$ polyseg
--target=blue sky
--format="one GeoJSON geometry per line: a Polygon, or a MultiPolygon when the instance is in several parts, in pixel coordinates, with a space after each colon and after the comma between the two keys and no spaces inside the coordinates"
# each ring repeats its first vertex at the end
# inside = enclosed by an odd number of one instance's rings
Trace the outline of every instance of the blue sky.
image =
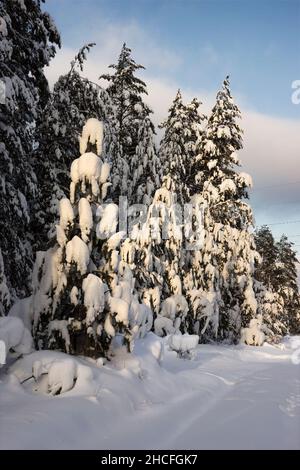
{"type": "MultiPolygon", "coordinates": [[[[86,40],[93,40],[103,23],[121,23],[134,21],[139,24],[148,36],[154,38],[156,42],[176,54],[180,59],[163,72],[167,75],[175,78],[186,88],[200,87],[210,91],[215,91],[224,76],[230,72],[236,93],[245,97],[249,106],[259,111],[282,116],[299,118],[299,110],[291,101],[291,82],[298,78],[300,65],[299,55],[300,47],[300,0],[122,0],[47,0],[47,10],[54,16],[62,34],[64,45],[80,45],[86,40]]],[[[158,72],[153,66],[152,73],[158,72]]],[[[145,56],[144,63],[148,62],[145,56]]]]}
{"type": "Polygon", "coordinates": [[[51,83],[68,70],[70,60],[84,43],[96,41],[97,45],[91,52],[84,73],[93,80],[97,80],[109,64],[116,61],[121,46],[124,41],[132,48],[134,58],[147,68],[142,74],[149,88],[149,102],[155,112],[153,120],[157,123],[165,117],[169,105],[179,86],[188,100],[196,95],[207,104],[211,105],[224,77],[230,73],[233,93],[242,109],[244,119],[242,124],[245,130],[245,148],[241,155],[244,171],[248,171],[254,178],[254,188],[251,193],[251,203],[254,209],[257,225],[272,224],[272,229],[277,239],[283,231],[294,241],[300,252],[300,222],[293,223],[300,219],[300,105],[292,104],[292,82],[300,79],[300,0],[78,0],[48,0],[45,7],[53,17],[61,33],[63,48],[52,62],[47,74],[51,83]]]}

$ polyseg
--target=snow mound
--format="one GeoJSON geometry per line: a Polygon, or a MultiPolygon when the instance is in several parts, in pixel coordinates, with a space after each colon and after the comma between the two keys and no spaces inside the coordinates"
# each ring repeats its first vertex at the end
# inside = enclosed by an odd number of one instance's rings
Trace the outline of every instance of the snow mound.
{"type": "Polygon", "coordinates": [[[55,361],[50,367],[48,373],[48,389],[50,394],[55,395],[60,393],[64,393],[72,389],[75,381],[77,377],[76,374],[76,364],[74,360],[70,359],[66,359],[59,361],[55,361]]]}
{"type": "Polygon", "coordinates": [[[181,356],[185,356],[186,354],[190,354],[197,346],[199,342],[199,336],[197,335],[190,335],[186,333],[187,334],[174,334],[169,337],[169,346],[171,350],[175,351],[181,356]]]}
{"type": "Polygon", "coordinates": [[[63,353],[54,351],[36,351],[19,360],[10,368],[10,372],[14,375],[20,384],[29,391],[55,396],[61,394],[70,393],[73,395],[78,395],[91,394],[95,393],[94,377],[92,367],[89,366],[84,359],[75,358],[63,353]]]}
{"type": "Polygon", "coordinates": [[[249,327],[245,328],[242,328],[241,333],[241,343],[244,343],[248,345],[261,346],[262,346],[265,340],[265,335],[263,331],[262,330],[262,319],[261,315],[258,315],[257,318],[251,319],[250,322],[249,327]]]}
{"type": "Polygon", "coordinates": [[[85,153],[87,149],[88,143],[93,144],[91,145],[96,145],[97,153],[100,156],[102,152],[103,132],[103,123],[94,118],[89,118],[83,128],[82,133],[80,140],[80,151],[81,155],[85,153]]]}
{"type": "Polygon", "coordinates": [[[31,352],[33,347],[33,343],[31,335],[28,329],[24,325],[23,321],[19,318],[13,317],[0,317],[0,340],[5,344],[4,353],[2,348],[2,355],[5,356],[1,358],[1,362],[5,362],[6,358],[8,354],[11,349],[15,352],[22,354],[27,354],[31,352]]]}
{"type": "MultiPolygon", "coordinates": [[[[134,351],[130,354],[123,349],[110,361],[104,362],[71,357],[54,351],[43,351],[35,352],[20,359],[9,368],[10,374],[0,379],[1,430],[0,449],[108,449],[112,448],[137,449],[200,449],[299,449],[299,408],[298,403],[299,380],[298,369],[291,361],[290,351],[285,351],[270,345],[260,348],[214,344],[201,344],[193,361],[178,360],[176,352],[169,350],[168,338],[161,339],[150,332],[145,338],[137,340],[134,351]],[[67,358],[76,362],[75,382],[73,388],[57,396],[49,395],[47,367],[36,381],[32,378],[33,364],[39,360],[43,367],[56,363],[61,364],[53,368],[52,375],[58,384],[61,365],[67,358]],[[166,353],[161,364],[161,355],[164,348],[166,353]],[[16,383],[29,379],[21,385],[16,383]],[[43,392],[42,383],[46,386],[43,392]]],[[[73,378],[74,366],[68,364],[68,379],[73,378]]],[[[35,363],[35,369],[37,376],[40,365],[35,363]]],[[[291,337],[284,342],[290,344],[291,337]]]]}

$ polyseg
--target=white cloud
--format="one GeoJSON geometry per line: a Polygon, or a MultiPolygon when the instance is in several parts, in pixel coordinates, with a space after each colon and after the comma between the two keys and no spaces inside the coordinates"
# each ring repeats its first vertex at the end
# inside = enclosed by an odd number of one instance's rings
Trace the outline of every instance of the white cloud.
{"type": "Polygon", "coordinates": [[[295,120],[284,118],[278,118],[265,115],[252,111],[245,110],[243,124],[245,129],[244,144],[245,149],[242,155],[245,164],[256,177],[256,182],[257,186],[267,186],[275,184],[281,184],[299,179],[300,181],[299,162],[300,138],[299,126],[300,122],[295,120]]]}
{"type": "MultiPolygon", "coordinates": [[[[157,43],[154,39],[150,38],[144,30],[134,21],[126,24],[116,24],[106,23],[100,24],[96,33],[92,35],[96,45],[90,52],[85,65],[85,73],[91,80],[96,81],[101,74],[107,72],[109,64],[117,62],[116,61],[124,42],[130,47],[132,46],[134,50],[134,58],[148,69],[154,69],[163,73],[167,70],[174,71],[181,63],[181,58],[175,53],[157,43]]],[[[46,69],[46,74],[51,87],[60,75],[68,71],[70,62],[74,57],[83,43],[79,42],[76,48],[64,47],[58,51],[55,57],[46,69]]]]}

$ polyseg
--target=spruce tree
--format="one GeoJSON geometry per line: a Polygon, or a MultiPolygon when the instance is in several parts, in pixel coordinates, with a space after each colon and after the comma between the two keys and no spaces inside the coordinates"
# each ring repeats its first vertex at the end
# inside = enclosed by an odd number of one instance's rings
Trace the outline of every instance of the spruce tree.
{"type": "Polygon", "coordinates": [[[114,74],[105,74],[99,77],[109,82],[107,90],[116,108],[116,116],[118,124],[118,141],[122,151],[121,157],[114,161],[112,167],[112,189],[116,202],[119,195],[127,196],[129,205],[142,202],[144,192],[149,198],[153,195],[155,185],[160,174],[154,142],[155,130],[150,118],[151,110],[143,100],[143,96],[147,95],[146,84],[136,76],[137,72],[145,68],[141,65],[136,63],[131,55],[131,51],[124,43],[117,63],[109,66],[114,70],[114,74]]]}
{"type": "Polygon", "coordinates": [[[189,195],[187,183],[188,169],[188,152],[185,145],[186,141],[186,135],[189,131],[186,119],[186,108],[183,103],[180,90],[178,90],[174,100],[169,110],[168,117],[160,126],[164,131],[164,135],[159,147],[159,157],[161,162],[164,176],[169,175],[172,179],[177,203],[183,205],[188,201],[189,195]]]}
{"type": "Polygon", "coordinates": [[[12,300],[28,292],[29,274],[32,263],[32,251],[28,233],[31,214],[28,202],[37,196],[37,180],[33,168],[32,155],[34,136],[34,125],[40,110],[48,100],[49,92],[43,69],[55,54],[55,45],[60,45],[60,37],[50,16],[41,10],[42,0],[25,0],[19,3],[12,0],[2,0],[0,6],[0,17],[1,21],[0,36],[0,82],[5,94],[5,99],[0,104],[0,170],[1,174],[0,197],[0,244],[3,258],[4,270],[12,300]]]}
{"type": "Polygon", "coordinates": [[[277,342],[283,335],[287,333],[287,316],[284,303],[284,299],[280,292],[280,287],[281,281],[279,275],[279,269],[278,262],[279,252],[278,245],[275,241],[272,232],[268,226],[261,226],[255,233],[255,240],[256,248],[261,257],[256,264],[254,273],[255,279],[255,289],[258,302],[258,310],[262,316],[263,320],[269,331],[268,337],[270,342],[277,342]]]}
{"type": "Polygon", "coordinates": [[[164,174],[162,184],[156,191],[146,217],[146,221],[142,222],[134,236],[138,232],[137,240],[134,270],[137,288],[142,298],[153,309],[155,316],[155,331],[161,335],[177,331],[187,331],[186,321],[188,306],[183,294],[182,271],[186,254],[183,250],[183,245],[185,233],[183,229],[184,223],[184,203],[188,202],[188,180],[191,170],[191,164],[197,153],[197,144],[202,131],[201,124],[204,117],[198,113],[200,103],[195,99],[188,105],[183,104],[180,91],[179,90],[170,109],[168,119],[160,126],[166,130],[159,151],[160,163],[164,174]]]}
{"type": "Polygon", "coordinates": [[[278,246],[275,242],[272,232],[268,226],[264,225],[258,229],[255,233],[255,240],[256,248],[261,257],[261,262],[257,266],[255,272],[255,276],[257,280],[264,284],[267,289],[273,289],[279,285],[277,280],[278,276],[277,261],[279,253],[278,250],[278,246]]]}
{"type": "Polygon", "coordinates": [[[189,196],[191,197],[198,192],[198,185],[195,180],[195,171],[197,171],[197,163],[201,158],[201,144],[204,137],[204,124],[207,118],[204,114],[200,113],[199,108],[202,103],[195,98],[185,106],[186,119],[185,134],[185,146],[188,156],[186,167],[188,192],[189,196]]]}
{"type": "Polygon", "coordinates": [[[187,314],[188,306],[183,294],[182,277],[182,217],[181,208],[177,204],[174,190],[175,186],[171,176],[167,175],[163,179],[161,187],[156,190],[152,203],[149,207],[145,220],[133,226],[131,237],[136,246],[135,253],[135,266],[134,273],[136,280],[136,287],[142,300],[153,310],[155,319],[154,326],[156,334],[162,335],[180,330],[185,331],[184,320],[187,314]]]}
{"type": "MultiPolygon", "coordinates": [[[[108,287],[97,272],[97,219],[99,208],[105,196],[109,167],[101,160],[103,132],[103,124],[95,119],[87,121],[87,127],[83,132],[80,144],[81,156],[73,161],[71,171],[70,199],[64,198],[60,200],[60,220],[56,228],[56,244],[46,252],[38,252],[34,276],[34,290],[32,308],[34,321],[33,330],[36,343],[39,348],[59,349],[72,354],[83,354],[95,357],[105,355],[109,347],[114,330],[113,319],[109,312],[108,287]],[[88,145],[92,151],[86,152],[88,145]]],[[[116,319],[115,324],[123,322],[116,319]]]]}
{"type": "Polygon", "coordinates": [[[120,247],[120,243],[125,234],[117,231],[118,225],[118,208],[114,203],[104,204],[109,186],[110,165],[101,159],[103,144],[103,124],[94,118],[90,118],[84,127],[80,140],[80,148],[81,156],[73,161],[71,168],[70,198],[61,198],[60,203],[60,220],[56,228],[56,243],[45,252],[38,252],[33,277],[34,290],[30,308],[33,321],[33,334],[38,348],[56,349],[72,354],[82,354],[93,357],[108,356],[113,338],[117,335],[122,335],[124,343],[131,351],[134,338],[145,334],[152,327],[152,312],[146,305],[141,305],[133,294],[134,280],[131,270],[120,247]]]}
{"type": "Polygon", "coordinates": [[[278,274],[276,282],[277,293],[283,297],[287,328],[290,334],[299,334],[300,330],[300,304],[299,289],[297,281],[297,265],[298,261],[295,249],[293,247],[293,243],[289,241],[286,235],[282,235],[281,239],[277,244],[278,251],[277,266],[278,274]]]}
{"type": "Polygon", "coordinates": [[[55,85],[49,101],[42,113],[37,129],[40,143],[36,150],[35,167],[38,183],[38,196],[34,204],[34,217],[31,228],[35,234],[34,245],[36,249],[44,249],[55,234],[53,230],[58,219],[58,200],[68,195],[69,177],[69,168],[77,152],[78,142],[83,125],[88,118],[95,118],[101,120],[104,124],[104,138],[102,155],[104,159],[109,161],[113,155],[118,152],[117,147],[117,132],[112,101],[104,90],[79,74],[83,69],[86,56],[93,44],[88,44],[81,48],[75,58],[71,63],[70,71],[65,75],[60,77],[55,85]]]}
{"type": "Polygon", "coordinates": [[[129,168],[132,181],[128,188],[128,198],[130,203],[144,204],[149,206],[152,200],[155,190],[159,187],[161,182],[162,172],[160,161],[157,155],[154,139],[155,132],[153,122],[147,117],[140,122],[138,132],[138,143],[136,147],[134,156],[131,158],[129,168]]]}
{"type": "Polygon", "coordinates": [[[249,175],[236,171],[239,164],[237,153],[242,147],[242,130],[239,124],[240,112],[231,95],[228,76],[217,96],[217,97],[206,127],[205,134],[201,139],[198,155],[193,164],[191,173],[194,177],[193,201],[198,213],[202,211],[203,224],[199,226],[199,236],[202,240],[202,247],[192,260],[192,268],[187,277],[187,289],[191,288],[190,296],[194,312],[195,325],[204,333],[211,322],[213,333],[220,338],[226,338],[237,341],[241,326],[247,326],[251,318],[256,315],[257,307],[253,285],[253,273],[255,260],[257,255],[251,229],[253,218],[251,208],[244,200],[248,197],[247,188],[252,184],[249,175]]]}
{"type": "Polygon", "coordinates": [[[268,288],[261,282],[256,280],[254,285],[255,287],[255,292],[258,305],[257,311],[259,315],[261,315],[264,327],[264,332],[266,335],[268,343],[278,343],[282,338],[288,332],[287,327],[286,317],[283,297],[270,286],[268,288]]]}

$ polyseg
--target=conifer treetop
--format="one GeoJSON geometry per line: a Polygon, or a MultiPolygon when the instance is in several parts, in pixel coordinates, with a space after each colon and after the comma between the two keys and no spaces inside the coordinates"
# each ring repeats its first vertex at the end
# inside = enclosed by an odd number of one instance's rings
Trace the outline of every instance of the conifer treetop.
{"type": "Polygon", "coordinates": [[[242,150],[242,137],[243,131],[238,122],[241,117],[241,113],[231,94],[229,76],[227,76],[223,83],[222,88],[217,94],[215,103],[208,121],[207,132],[208,137],[214,136],[216,135],[218,139],[226,140],[231,146],[234,151],[242,150]]]}
{"type": "Polygon", "coordinates": [[[143,70],[146,68],[144,66],[135,62],[131,55],[131,49],[126,46],[126,43],[124,43],[121,50],[118,60],[117,64],[112,64],[108,67],[115,70],[115,74],[104,74],[99,77],[99,79],[104,79],[109,81],[110,83],[109,87],[112,93],[116,92],[117,87],[121,86],[123,90],[127,89],[137,94],[148,94],[146,89],[146,85],[144,81],[139,78],[135,76],[135,72],[139,70],[143,70]]]}

